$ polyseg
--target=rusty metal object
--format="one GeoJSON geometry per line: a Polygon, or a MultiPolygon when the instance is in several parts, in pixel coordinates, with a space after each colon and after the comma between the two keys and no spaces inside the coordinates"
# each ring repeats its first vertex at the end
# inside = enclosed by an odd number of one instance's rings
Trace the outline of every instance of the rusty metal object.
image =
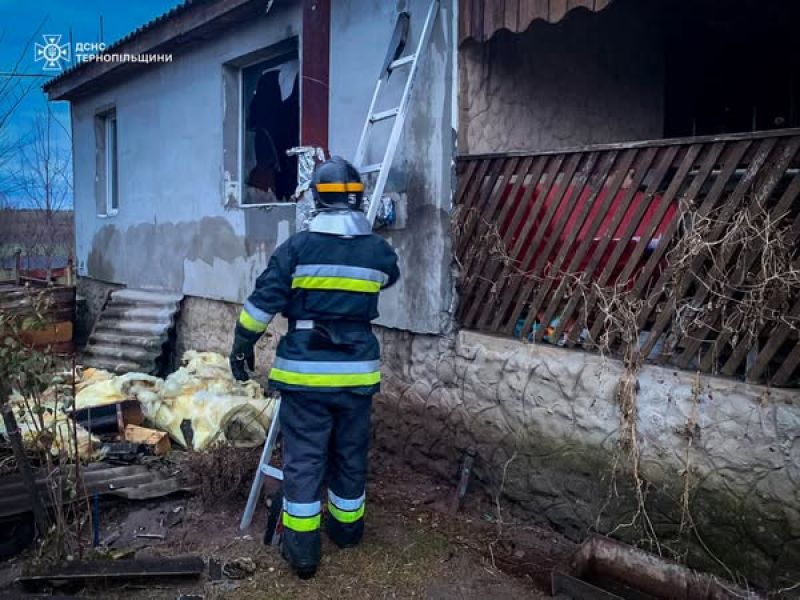
{"type": "Polygon", "coordinates": [[[582,580],[594,583],[598,581],[612,581],[632,589],[635,593],[648,595],[654,599],[673,600],[759,600],[763,597],[752,591],[740,589],[733,584],[705,573],[700,573],[674,562],[606,537],[594,536],[583,544],[576,553],[572,562],[573,574],[582,580]]]}

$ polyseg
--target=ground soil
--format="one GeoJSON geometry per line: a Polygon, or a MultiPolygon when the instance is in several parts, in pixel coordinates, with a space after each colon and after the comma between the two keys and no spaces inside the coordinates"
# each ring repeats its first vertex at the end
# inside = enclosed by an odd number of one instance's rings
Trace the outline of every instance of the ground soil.
{"type": "MultiPolygon", "coordinates": [[[[155,581],[69,590],[83,598],[174,599],[181,594],[195,594],[206,599],[376,598],[479,599],[544,598],[548,575],[554,565],[567,561],[575,546],[554,532],[509,521],[506,516],[498,523],[496,504],[480,490],[470,490],[458,514],[452,515],[447,509],[454,490],[451,484],[420,474],[387,455],[372,456],[364,543],[356,549],[340,550],[324,539],[322,563],[315,579],[305,582],[295,577],[273,547],[263,545],[261,539],[267,511],[263,502],[249,531],[241,532],[238,527],[248,486],[218,502],[197,495],[146,503],[105,502],[101,519],[102,539],[115,551],[127,550],[137,557],[154,557],[193,554],[224,563],[243,556],[255,562],[256,572],[244,579],[211,581],[208,576],[182,583],[155,581]]],[[[25,563],[25,556],[0,565],[0,592],[9,590],[25,563]]]]}

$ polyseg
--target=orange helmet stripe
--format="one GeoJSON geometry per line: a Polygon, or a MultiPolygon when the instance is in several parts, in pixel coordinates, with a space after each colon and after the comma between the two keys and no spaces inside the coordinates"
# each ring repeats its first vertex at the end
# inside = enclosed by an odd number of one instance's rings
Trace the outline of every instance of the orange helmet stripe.
{"type": "Polygon", "coordinates": [[[317,183],[316,186],[317,191],[321,193],[332,192],[363,192],[365,186],[361,183],[350,182],[352,183],[317,183]]]}

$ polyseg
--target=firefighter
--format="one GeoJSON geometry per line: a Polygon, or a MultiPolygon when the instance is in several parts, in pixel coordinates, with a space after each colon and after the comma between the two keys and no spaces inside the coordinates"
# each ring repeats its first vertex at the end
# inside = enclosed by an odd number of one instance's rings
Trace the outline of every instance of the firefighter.
{"type": "Polygon", "coordinates": [[[332,541],[340,547],[356,546],[362,539],[371,397],[380,388],[379,345],[369,323],[378,317],[378,292],[393,285],[399,277],[396,253],[384,239],[372,233],[371,226],[362,211],[363,187],[358,171],[344,159],[335,156],[317,167],[312,182],[316,213],[307,231],[299,232],[277,248],[240,313],[230,360],[234,377],[245,381],[254,366],[254,345],[277,312],[283,314],[289,322],[287,334],[280,340],[269,376],[270,387],[281,392],[280,424],[283,434],[283,485],[284,489],[282,553],[300,577],[313,577],[320,559],[321,489],[324,477],[328,488],[326,530],[332,541]]]}

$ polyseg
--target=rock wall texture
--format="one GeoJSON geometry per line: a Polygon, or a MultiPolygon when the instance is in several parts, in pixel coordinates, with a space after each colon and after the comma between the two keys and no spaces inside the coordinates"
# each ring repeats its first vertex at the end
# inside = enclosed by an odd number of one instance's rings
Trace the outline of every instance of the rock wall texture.
{"type": "Polygon", "coordinates": [[[616,388],[624,372],[621,363],[590,354],[465,332],[450,340],[383,330],[384,381],[375,409],[375,443],[403,455],[409,462],[453,478],[466,448],[477,450],[476,479],[494,495],[500,490],[514,513],[545,520],[577,540],[597,529],[638,543],[656,537],[663,552],[684,556],[693,566],[725,575],[740,574],[760,586],[773,589],[800,579],[800,412],[798,394],[646,365],[638,375],[635,424],[644,512],[637,501],[630,450],[621,447],[620,440],[631,430],[622,428],[616,388]]]}
{"type": "MultiPolygon", "coordinates": [[[[516,516],[546,522],[575,539],[597,530],[658,550],[651,540],[657,536],[662,553],[686,558],[692,566],[730,577],[741,575],[761,587],[773,589],[794,585],[800,575],[800,393],[650,366],[643,367],[637,378],[634,422],[643,505],[638,502],[630,449],[620,445],[632,430],[623,425],[617,391],[624,370],[620,362],[590,354],[462,331],[454,337],[429,336],[376,327],[383,349],[383,388],[375,400],[373,444],[398,454],[417,467],[455,481],[465,450],[476,450],[475,481],[516,516]]],[[[189,349],[229,353],[239,305],[187,296],[182,305],[176,340],[177,355],[189,349]]],[[[278,318],[257,348],[258,374],[264,378],[286,322],[278,318]]],[[[83,282],[81,292],[93,307],[101,306],[107,284],[83,282]]]]}

